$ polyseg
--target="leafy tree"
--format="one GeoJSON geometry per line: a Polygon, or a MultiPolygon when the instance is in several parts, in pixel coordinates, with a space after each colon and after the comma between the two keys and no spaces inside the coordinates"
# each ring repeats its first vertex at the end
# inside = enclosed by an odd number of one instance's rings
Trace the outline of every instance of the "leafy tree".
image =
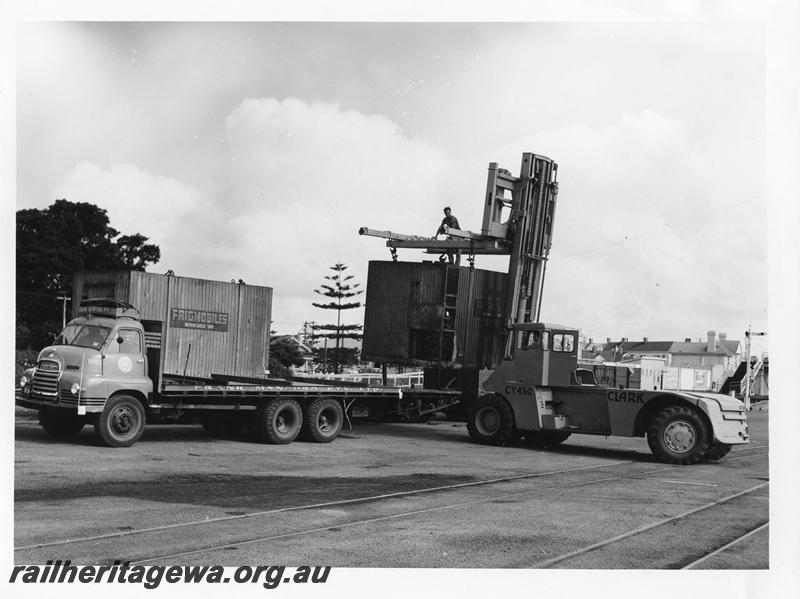
{"type": "Polygon", "coordinates": [[[328,358],[333,358],[333,373],[338,373],[343,360],[342,343],[344,339],[360,340],[363,336],[361,325],[343,325],[341,321],[341,311],[361,307],[361,302],[347,300],[361,294],[363,290],[357,289],[360,283],[349,283],[353,279],[353,275],[345,275],[344,271],[349,267],[340,262],[329,268],[336,274],[323,277],[331,284],[320,284],[321,289],[314,289],[315,293],[322,295],[333,300],[327,303],[311,303],[315,307],[328,310],[336,310],[337,318],[336,324],[316,325],[312,327],[316,338],[329,339],[335,340],[335,346],[330,356],[326,356],[322,359],[327,362],[328,358]]]}
{"type": "Polygon", "coordinates": [[[275,377],[282,378],[291,378],[291,366],[302,366],[305,362],[304,358],[305,354],[297,342],[288,336],[275,336],[270,340],[269,351],[270,374],[275,377]]]}
{"type": "Polygon", "coordinates": [[[16,258],[17,348],[38,348],[46,345],[61,328],[62,306],[59,296],[70,295],[73,273],[82,270],[144,270],[149,263],[157,263],[160,258],[160,249],[141,234],[123,235],[110,226],[106,210],[89,203],[75,203],[61,198],[45,209],[23,209],[16,212],[16,258]]]}
{"type": "Polygon", "coordinates": [[[292,374],[291,369],[285,365],[278,359],[270,354],[269,361],[269,374],[271,378],[284,379],[290,379],[292,374]]]}
{"type": "Polygon", "coordinates": [[[160,258],[160,250],[156,245],[146,243],[148,238],[138,233],[129,236],[127,235],[120,236],[116,243],[118,250],[118,256],[125,269],[131,270],[144,271],[146,267],[147,263],[157,263],[160,258]]]}

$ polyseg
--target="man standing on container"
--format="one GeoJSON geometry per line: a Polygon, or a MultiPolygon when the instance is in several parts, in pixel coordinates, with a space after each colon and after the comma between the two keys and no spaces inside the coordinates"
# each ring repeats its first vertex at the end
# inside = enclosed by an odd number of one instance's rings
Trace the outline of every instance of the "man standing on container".
{"type": "MultiPolygon", "coordinates": [[[[442,209],[445,215],[434,237],[445,233],[447,229],[452,229],[461,230],[457,218],[451,213],[451,209],[449,206],[442,209]]],[[[449,263],[457,266],[460,264],[461,250],[455,250],[455,263],[454,261],[453,250],[448,250],[447,253],[449,263]]],[[[452,239],[454,238],[448,235],[448,239],[452,239]]]]}

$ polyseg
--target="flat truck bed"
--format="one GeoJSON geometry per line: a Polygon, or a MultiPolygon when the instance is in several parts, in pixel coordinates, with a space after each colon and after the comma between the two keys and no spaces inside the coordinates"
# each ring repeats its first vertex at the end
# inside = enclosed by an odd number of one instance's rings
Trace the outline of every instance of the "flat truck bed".
{"type": "Polygon", "coordinates": [[[390,419],[411,421],[458,404],[462,395],[459,391],[392,387],[359,387],[301,384],[272,385],[191,383],[167,383],[158,391],[145,396],[129,393],[119,393],[101,402],[64,392],[49,394],[39,392],[30,386],[16,392],[16,403],[22,407],[38,410],[42,426],[52,435],[61,440],[72,438],[87,424],[93,424],[100,439],[106,444],[119,447],[132,445],[140,437],[146,423],[181,420],[198,421],[212,434],[230,434],[248,428],[260,442],[282,444],[291,442],[301,434],[307,439],[318,442],[329,442],[336,438],[343,425],[352,426],[351,418],[390,419]]]}
{"type": "Polygon", "coordinates": [[[300,384],[281,385],[227,384],[168,384],[148,407],[153,410],[166,411],[176,410],[181,411],[255,411],[267,401],[282,399],[295,401],[304,406],[319,399],[326,399],[338,402],[342,409],[342,413],[349,425],[351,416],[356,418],[416,420],[429,414],[449,408],[459,403],[461,396],[460,391],[417,388],[410,388],[382,386],[362,387],[300,384]]]}

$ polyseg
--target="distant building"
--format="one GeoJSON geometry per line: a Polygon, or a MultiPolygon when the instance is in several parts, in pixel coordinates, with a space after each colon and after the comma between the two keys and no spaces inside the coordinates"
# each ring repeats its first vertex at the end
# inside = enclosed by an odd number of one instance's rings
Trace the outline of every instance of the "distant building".
{"type": "Polygon", "coordinates": [[[624,364],[641,369],[638,377],[642,390],[655,388],[717,391],[722,389],[722,385],[736,370],[743,358],[743,344],[737,340],[728,340],[725,332],[717,335],[715,331],[708,331],[706,340],[694,342],[687,338],[683,342],[669,341],[650,341],[647,337],[640,341],[629,341],[627,337],[615,342],[609,339],[604,343],[595,343],[591,338],[582,349],[582,361],[597,364],[624,364]]]}

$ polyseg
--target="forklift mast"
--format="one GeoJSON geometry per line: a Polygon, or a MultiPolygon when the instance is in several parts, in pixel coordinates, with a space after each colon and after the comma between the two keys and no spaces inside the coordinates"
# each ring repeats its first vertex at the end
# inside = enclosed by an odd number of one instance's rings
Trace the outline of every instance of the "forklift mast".
{"type": "MultiPolygon", "coordinates": [[[[518,178],[511,177],[494,163],[490,164],[487,188],[487,201],[484,214],[484,227],[495,233],[504,233],[511,242],[504,314],[508,325],[539,321],[546,265],[550,252],[558,188],[557,177],[557,164],[547,157],[526,153],[522,157],[521,172],[518,178]],[[508,203],[506,191],[511,193],[510,214],[507,222],[499,227],[494,225],[496,217],[508,203]]],[[[509,335],[508,353],[513,337],[509,335]]],[[[517,346],[519,342],[519,335],[515,335],[517,346]]]]}
{"type": "MultiPolygon", "coordinates": [[[[489,164],[483,219],[480,233],[464,230],[446,229],[447,240],[378,230],[363,227],[359,229],[359,234],[385,238],[395,261],[398,248],[424,249],[428,254],[440,254],[450,251],[460,250],[468,256],[470,267],[474,266],[474,255],[510,255],[503,317],[509,331],[512,325],[539,321],[546,264],[550,250],[558,189],[557,176],[558,165],[548,157],[531,153],[523,153],[519,178],[494,163],[489,164]]],[[[521,333],[508,333],[506,354],[510,354],[513,346],[521,344],[521,333]]]]}

